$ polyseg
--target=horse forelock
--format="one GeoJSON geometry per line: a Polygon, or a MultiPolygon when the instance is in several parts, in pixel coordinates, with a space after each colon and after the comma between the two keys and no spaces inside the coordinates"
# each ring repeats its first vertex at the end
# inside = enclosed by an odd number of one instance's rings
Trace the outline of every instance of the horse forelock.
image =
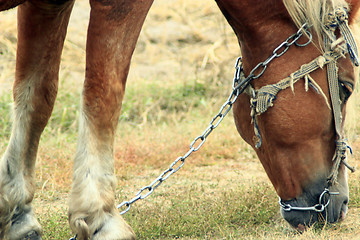
{"type": "Polygon", "coordinates": [[[323,27],[326,25],[326,18],[328,14],[333,12],[336,8],[344,8],[350,11],[349,5],[347,1],[343,0],[282,0],[288,12],[296,26],[300,28],[304,23],[312,26],[312,32],[317,36],[319,43],[321,49],[324,33],[326,34],[327,30],[323,27]]]}

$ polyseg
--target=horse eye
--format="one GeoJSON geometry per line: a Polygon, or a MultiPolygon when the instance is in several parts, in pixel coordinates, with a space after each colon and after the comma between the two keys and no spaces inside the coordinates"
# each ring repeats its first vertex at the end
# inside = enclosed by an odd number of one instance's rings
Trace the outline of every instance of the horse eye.
{"type": "Polygon", "coordinates": [[[345,104],[347,102],[353,91],[353,84],[346,82],[340,81],[340,97],[342,104],[345,104]]]}

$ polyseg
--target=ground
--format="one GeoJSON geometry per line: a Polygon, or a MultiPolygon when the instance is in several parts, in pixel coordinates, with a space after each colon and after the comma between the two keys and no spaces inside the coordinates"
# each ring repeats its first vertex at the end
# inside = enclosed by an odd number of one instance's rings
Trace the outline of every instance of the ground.
{"type": "MultiPolygon", "coordinates": [[[[230,93],[235,60],[240,53],[235,37],[213,1],[204,0],[155,1],[142,32],[133,59],[115,145],[116,171],[118,182],[116,197],[118,203],[133,198],[139,189],[149,184],[166,169],[178,157],[186,153],[192,140],[204,131],[230,93]]],[[[356,239],[360,234],[359,218],[360,212],[360,171],[349,175],[351,197],[348,217],[340,224],[322,227],[314,227],[302,235],[297,234],[280,216],[277,196],[253,150],[243,141],[237,133],[230,113],[218,128],[211,134],[201,150],[191,155],[182,169],[167,180],[149,197],[134,204],[129,212],[124,216],[134,229],[139,239],[356,239]]],[[[37,163],[37,191],[34,202],[34,207],[44,228],[44,239],[68,239],[72,235],[67,223],[67,201],[72,179],[72,161],[76,146],[79,102],[84,73],[86,30],[89,12],[88,2],[78,0],[74,9],[62,58],[59,93],[54,112],[41,140],[37,163]]],[[[13,76],[16,46],[16,9],[0,14],[0,116],[1,153],[5,148],[9,137],[11,113],[11,97],[10,92],[13,76]]],[[[358,115],[360,111],[357,89],[348,108],[347,135],[355,153],[348,161],[359,168],[360,148],[358,115]]]]}

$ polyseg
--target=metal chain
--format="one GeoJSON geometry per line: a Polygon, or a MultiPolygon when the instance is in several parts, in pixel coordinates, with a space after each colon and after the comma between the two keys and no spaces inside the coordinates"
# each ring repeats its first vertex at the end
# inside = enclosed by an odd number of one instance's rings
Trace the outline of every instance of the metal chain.
{"type": "Polygon", "coordinates": [[[173,174],[182,168],[185,163],[185,160],[193,153],[197,151],[202,147],[205,142],[207,138],[212,132],[222,121],[231,109],[233,104],[237,99],[239,95],[245,88],[248,82],[244,82],[242,87],[238,83],[240,75],[242,71],[242,65],[241,58],[238,58],[235,65],[235,69],[236,69],[233,81],[233,90],[229,96],[226,102],[223,104],[218,113],[210,122],[208,127],[204,130],[202,134],[196,137],[191,143],[189,147],[189,151],[182,156],[178,157],[170,166],[167,170],[166,170],[157,178],[150,184],[140,189],[140,190],[135,197],[128,201],[124,201],[116,207],[119,209],[125,206],[126,209],[119,213],[122,215],[129,211],[132,204],[139,200],[147,197],[153,193],[155,189],[163,183],[167,179],[173,174]]]}
{"type": "Polygon", "coordinates": [[[256,67],[252,70],[247,78],[257,79],[263,75],[267,67],[267,66],[272,60],[281,56],[286,52],[287,52],[291,45],[295,44],[296,46],[303,47],[308,45],[312,40],[312,35],[308,30],[308,26],[305,22],[302,26],[297,32],[289,37],[277,47],[274,49],[272,54],[269,58],[262,62],[258,63],[256,67]],[[308,37],[308,41],[302,44],[297,42],[303,35],[304,31],[308,37]]]}
{"type": "Polygon", "coordinates": [[[307,207],[295,207],[282,201],[280,197],[279,200],[279,204],[284,211],[289,212],[293,210],[300,211],[308,211],[323,212],[325,209],[329,204],[331,199],[331,195],[339,195],[339,192],[330,192],[328,188],[325,188],[323,192],[321,194],[319,198],[318,204],[313,205],[315,206],[307,207]],[[328,197],[327,201],[324,199],[325,195],[328,195],[328,197]],[[323,200],[327,202],[324,205],[323,200]]]}
{"type": "Polygon", "coordinates": [[[185,164],[185,160],[194,152],[198,151],[204,144],[207,138],[220,123],[231,109],[238,96],[242,93],[251,81],[258,78],[263,75],[269,63],[276,58],[280,57],[288,50],[290,46],[294,44],[301,47],[308,45],[312,40],[312,35],[307,29],[307,24],[304,24],[297,32],[289,37],[282,43],[278,47],[274,49],[272,55],[264,61],[259,63],[250,73],[248,77],[244,78],[239,84],[241,77],[241,73],[243,73],[241,57],[236,60],[235,69],[235,73],[233,81],[233,90],[225,103],[223,104],[218,113],[211,121],[209,125],[202,134],[195,138],[190,145],[189,151],[184,155],[179,157],[171,164],[169,168],[165,171],[149,185],[142,188],[140,190],[135,197],[128,201],[124,201],[116,207],[119,209],[125,206],[127,208],[119,213],[122,215],[129,211],[132,204],[139,200],[144,199],[153,193],[156,188],[158,187],[173,174],[177,172],[185,164]],[[303,34],[303,31],[305,31],[309,39],[306,43],[302,44],[297,42],[303,34]]]}
{"type": "MultiPolygon", "coordinates": [[[[222,121],[231,109],[238,97],[247,87],[252,80],[257,79],[263,75],[267,68],[267,65],[273,60],[283,55],[288,50],[290,46],[294,44],[297,46],[302,47],[308,45],[312,40],[312,36],[308,29],[306,22],[297,32],[289,37],[277,47],[273,51],[272,55],[252,69],[250,73],[246,78],[242,76],[243,72],[241,56],[236,60],[235,67],[235,72],[233,82],[232,91],[227,100],[221,107],[218,113],[210,122],[209,126],[204,130],[202,134],[198,136],[191,142],[189,151],[182,156],[178,157],[170,166],[167,170],[166,170],[150,184],[140,189],[136,196],[130,200],[123,202],[117,206],[117,208],[127,207],[119,213],[122,215],[126,213],[130,210],[132,204],[147,197],[153,193],[155,189],[161,185],[164,181],[183,167],[187,158],[194,152],[198,151],[203,145],[208,137],[212,132],[222,121]],[[303,35],[304,31],[309,39],[309,41],[303,44],[297,42],[303,35]],[[239,82],[241,78],[243,80],[239,82]]],[[[76,240],[77,236],[76,235],[69,240],[76,240]]]]}

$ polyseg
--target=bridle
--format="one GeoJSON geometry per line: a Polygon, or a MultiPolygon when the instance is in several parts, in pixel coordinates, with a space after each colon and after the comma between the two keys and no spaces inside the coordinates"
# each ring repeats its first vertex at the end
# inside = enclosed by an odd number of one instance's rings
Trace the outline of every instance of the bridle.
{"type": "Polygon", "coordinates": [[[250,101],[252,123],[254,124],[254,131],[256,139],[255,147],[260,149],[262,142],[260,131],[257,122],[257,116],[265,112],[272,106],[278,92],[290,87],[293,91],[294,83],[301,79],[305,79],[305,88],[307,92],[310,85],[315,91],[323,96],[333,113],[335,125],[336,139],[336,147],[334,156],[332,169],[328,177],[327,185],[319,197],[318,203],[313,206],[295,207],[279,199],[279,204],[284,211],[308,211],[323,212],[330,202],[331,196],[339,194],[338,192],[330,192],[330,187],[336,183],[339,168],[342,163],[353,172],[354,168],[350,167],[346,162],[346,151],[349,147],[346,142],[341,130],[342,120],[340,92],[340,86],[338,76],[337,60],[348,54],[354,66],[359,66],[358,59],[357,47],[348,24],[348,19],[347,10],[343,8],[336,8],[334,12],[329,14],[325,28],[327,33],[324,32],[324,46],[325,50],[324,54],[318,57],[309,63],[302,66],[296,71],[286,78],[274,84],[268,85],[256,90],[252,86],[250,82],[262,76],[266,70],[269,63],[276,58],[281,56],[293,45],[300,47],[306,47],[312,40],[312,36],[309,30],[310,26],[306,23],[294,34],[289,37],[274,50],[272,55],[264,61],[257,64],[246,78],[242,66],[241,58],[239,58],[236,64],[236,69],[235,78],[240,79],[234,82],[234,89],[239,88],[249,95],[250,101]],[[331,102],[331,107],[326,96],[322,91],[319,85],[311,78],[310,73],[327,65],[327,73],[331,102]],[[303,44],[297,42],[305,33],[310,40],[303,44]],[[334,34],[338,28],[342,37],[338,39],[334,34]]]}

